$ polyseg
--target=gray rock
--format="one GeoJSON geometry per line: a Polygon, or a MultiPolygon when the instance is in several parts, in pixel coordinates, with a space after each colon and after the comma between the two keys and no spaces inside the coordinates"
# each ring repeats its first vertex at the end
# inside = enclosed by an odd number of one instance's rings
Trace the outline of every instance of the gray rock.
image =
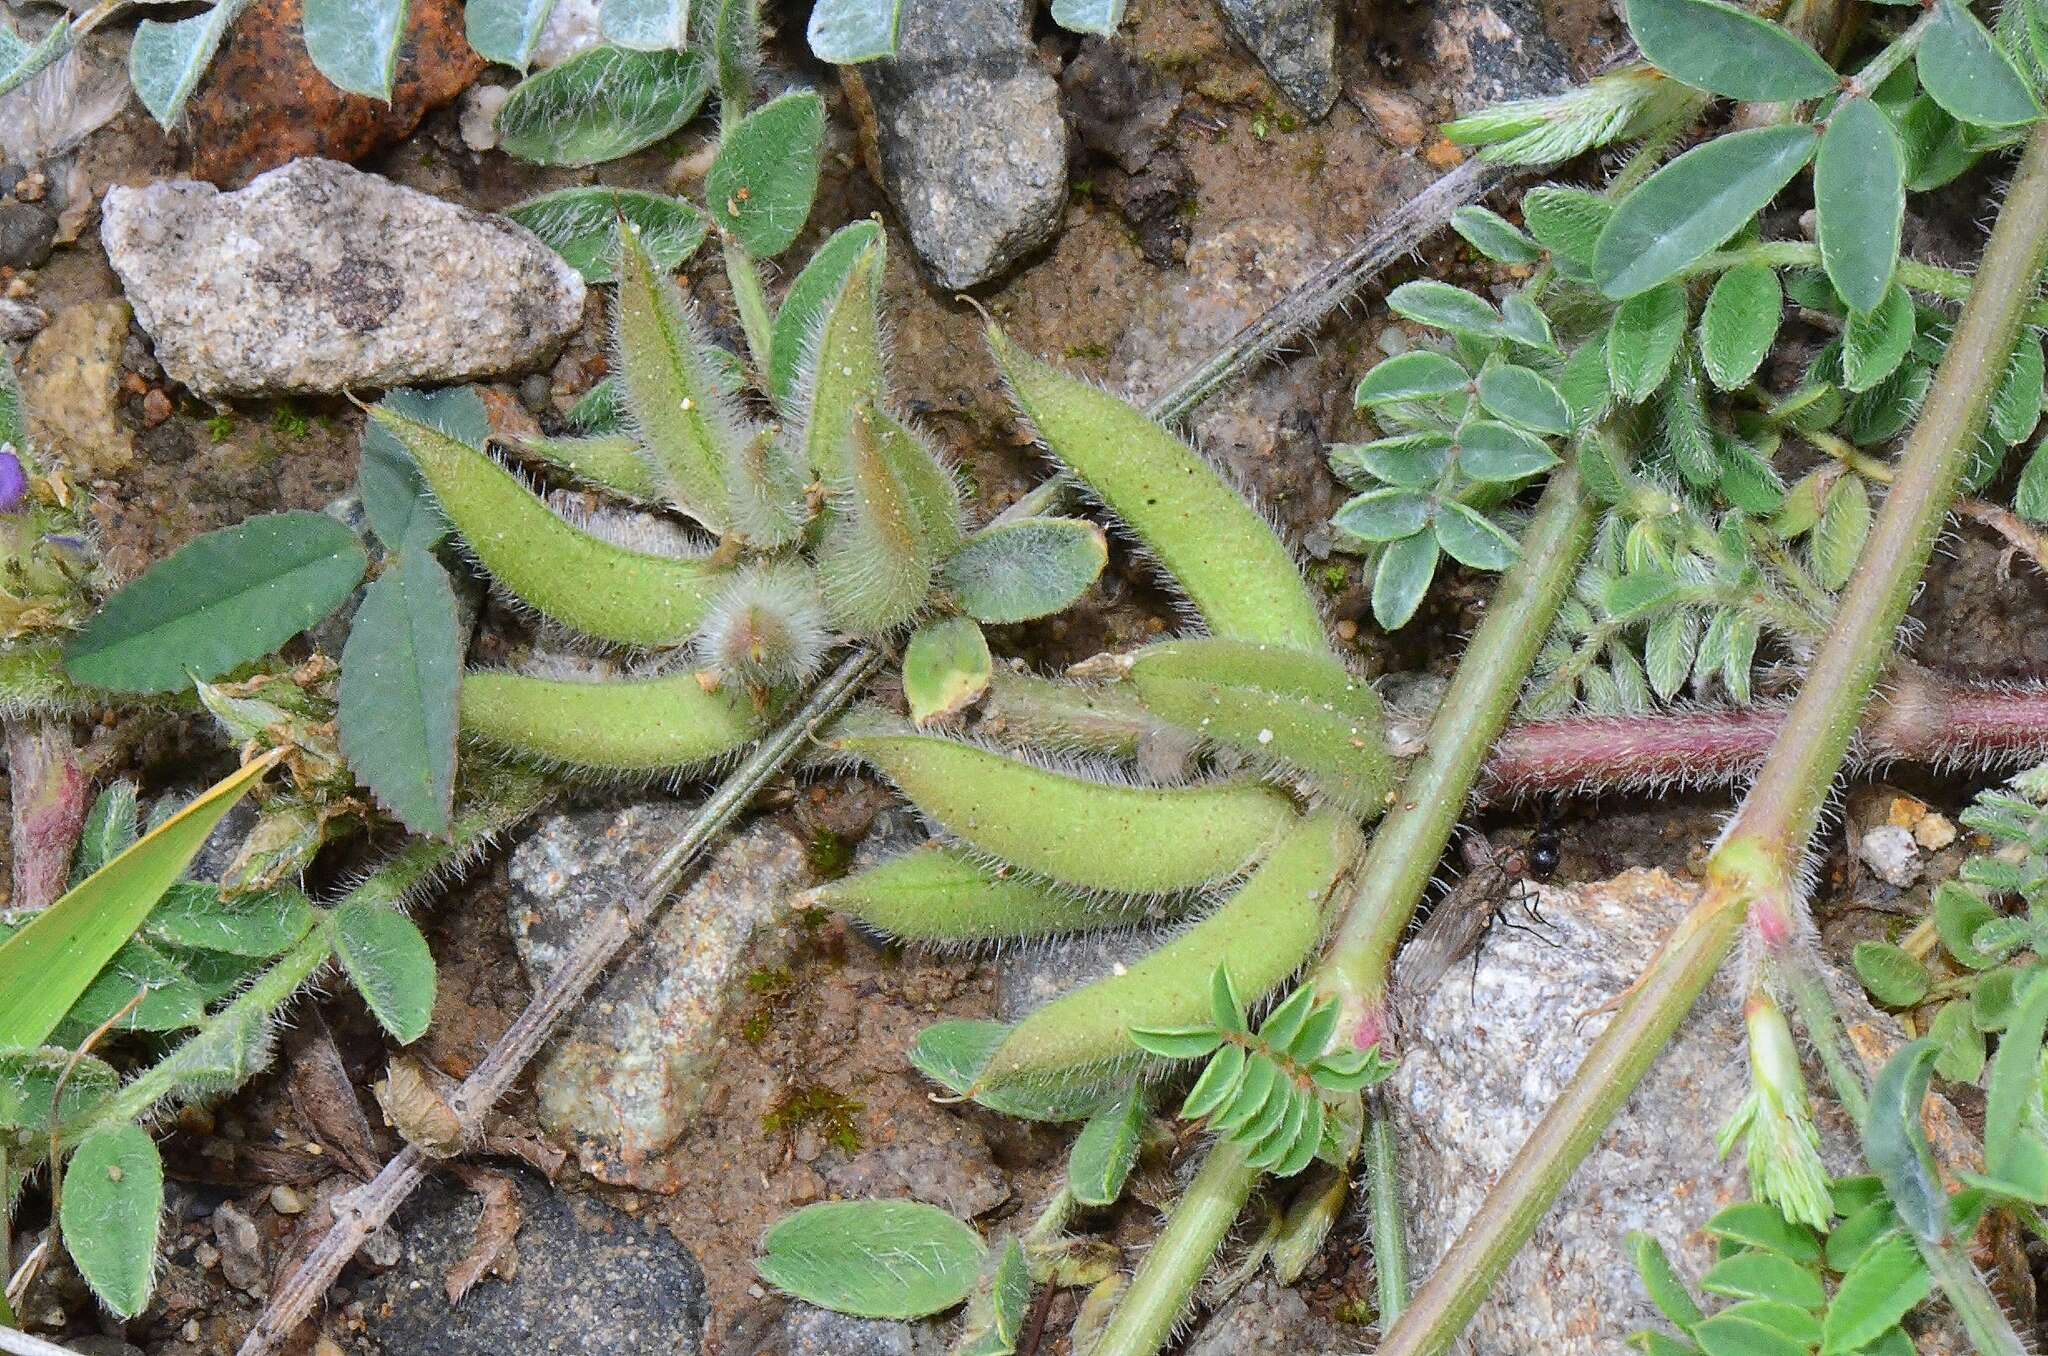
{"type": "Polygon", "coordinates": [[[942,1328],[934,1321],[915,1324],[894,1321],[862,1319],[830,1312],[802,1302],[777,1299],[766,1300],[736,1317],[723,1345],[724,1356],[938,1356],[947,1349],[942,1328]]]}
{"type": "Polygon", "coordinates": [[[510,1279],[484,1278],[455,1306],[443,1290],[448,1271],[473,1248],[481,1198],[444,1176],[431,1178],[401,1213],[396,1231],[404,1242],[399,1266],[363,1285],[361,1299],[369,1337],[389,1356],[501,1356],[515,1352],[528,1356],[695,1356],[702,1351],[709,1308],[703,1273],[696,1259],[668,1230],[624,1214],[589,1197],[554,1191],[528,1172],[515,1172],[524,1220],[513,1246],[518,1258],[510,1279]]]}
{"type": "Polygon", "coordinates": [[[1886,824],[1866,831],[1857,843],[1857,855],[1881,880],[1895,887],[1904,888],[1911,886],[1919,877],[1922,871],[1919,847],[1911,830],[1901,826],[1886,824]]]}
{"type": "Polygon", "coordinates": [[[306,158],[259,176],[241,191],[225,194],[208,184],[176,180],[107,192],[101,238],[144,329],[154,337],[158,356],[171,376],[209,398],[459,381],[542,366],[581,322],[585,287],[576,272],[523,228],[501,217],[474,212],[334,162],[306,158]]]}
{"type": "Polygon", "coordinates": [[[1341,88],[1335,69],[1336,14],[1330,0],[1218,0],[1232,32],[1250,49],[1285,96],[1314,120],[1327,116],[1341,88]]]}
{"type": "MultiPolygon", "coordinates": [[[[541,1127],[576,1151],[585,1170],[609,1183],[673,1190],[679,1178],[662,1156],[694,1118],[728,1027],[727,1012],[757,961],[755,943],[807,872],[800,842],[774,822],[758,821],[725,839],[626,961],[616,965],[542,1057],[535,1082],[541,1127]]],[[[647,802],[618,809],[552,815],[511,856],[509,920],[519,955],[535,985],[543,984],[598,914],[618,905],[644,870],[680,833],[692,810],[674,802],[647,802]]]]}
{"type": "Polygon", "coordinates": [[[1440,88],[1448,92],[1455,111],[1463,116],[1491,104],[1558,93],[1573,83],[1572,61],[1548,32],[1538,5],[1531,0],[1432,0],[1428,41],[1440,88]]]}
{"type": "Polygon", "coordinates": [[[1271,1276],[1264,1276],[1243,1288],[1203,1324],[1185,1349],[1184,1356],[1248,1356],[1252,1353],[1286,1353],[1290,1356],[1349,1356],[1363,1348],[1363,1332],[1316,1314],[1294,1289],[1280,1286],[1271,1276]]]}
{"type": "Polygon", "coordinates": [[[1067,140],[1055,79],[1039,66],[1027,32],[1032,6],[1023,0],[906,0],[897,57],[841,71],[864,111],[863,124],[873,137],[882,178],[915,248],[939,288],[969,288],[996,278],[1020,258],[1050,240],[1059,225],[1067,194],[1067,140]]]}
{"type": "MultiPolygon", "coordinates": [[[[1495,926],[1483,940],[1478,963],[1455,966],[1423,1003],[1402,1003],[1396,1094],[1414,1275],[1426,1277],[1506,1168],[1610,1018],[1593,1012],[1631,983],[1697,897],[1697,889],[1658,871],[1634,870],[1607,882],[1541,891],[1540,917],[1525,930],[1495,926]]],[[[1697,1277],[1713,1262],[1713,1244],[1701,1227],[1717,1210],[1749,1196],[1741,1152],[1719,1159],[1713,1141],[1749,1090],[1741,966],[1725,966],[1498,1283],[1466,1333],[1472,1356],[1591,1356],[1619,1351],[1631,1331],[1663,1325],[1642,1287],[1624,1246],[1629,1231],[1643,1230],[1661,1240],[1682,1276],[1697,1277]]],[[[1852,1127],[1829,1098],[1816,1097],[1824,1160],[1832,1173],[1861,1172],[1852,1127]]],[[[1898,1035],[1844,984],[1836,984],[1853,1042],[1881,1060],[1898,1035]]],[[[1953,1117],[1929,1122],[1937,1156],[1954,1161],[1953,1117]]],[[[1809,1065],[1806,1077],[1818,1094],[1827,1086],[1819,1068],[1809,1065]]]]}
{"type": "Polygon", "coordinates": [[[57,225],[56,213],[42,204],[18,202],[8,198],[0,198],[0,265],[21,269],[40,268],[50,257],[57,225]]]}
{"type": "Polygon", "coordinates": [[[30,339],[50,323],[50,315],[41,308],[22,301],[0,298],[0,341],[14,341],[30,339]]]}

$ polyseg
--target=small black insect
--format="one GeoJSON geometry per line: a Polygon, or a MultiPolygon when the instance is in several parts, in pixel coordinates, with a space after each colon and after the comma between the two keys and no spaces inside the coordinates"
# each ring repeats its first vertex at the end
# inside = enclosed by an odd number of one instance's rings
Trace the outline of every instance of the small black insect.
{"type": "Polygon", "coordinates": [[[1541,923],[1530,884],[1549,882],[1561,862],[1560,834],[1547,807],[1536,829],[1520,847],[1497,849],[1480,832],[1468,832],[1458,845],[1466,871],[1400,953],[1395,974],[1396,989],[1412,999],[1432,991],[1452,965],[1475,951],[1486,930],[1510,903],[1524,903],[1532,920],[1541,923]]]}

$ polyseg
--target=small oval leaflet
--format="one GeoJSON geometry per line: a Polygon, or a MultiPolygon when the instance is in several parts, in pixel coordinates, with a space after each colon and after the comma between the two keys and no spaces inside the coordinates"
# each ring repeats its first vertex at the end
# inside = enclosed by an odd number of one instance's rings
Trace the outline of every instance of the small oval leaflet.
{"type": "Polygon", "coordinates": [[[1813,49],[1781,27],[1721,0],[1628,0],[1627,25],[1646,58],[1659,69],[1681,82],[1723,97],[1750,102],[1791,101],[1817,98],[1836,89],[1839,77],[1813,49]]]}
{"type": "Polygon", "coordinates": [[[1871,98],[1843,99],[1828,122],[1813,171],[1819,242],[1827,275],[1842,298],[1855,312],[1870,312],[1885,300],[1898,260],[1905,202],[1905,161],[1899,137],[1889,115],[1871,98]]]}
{"type": "Polygon", "coordinates": [[[432,1011],[436,982],[435,965],[424,938],[406,916],[391,907],[354,903],[340,907],[328,918],[337,957],[381,1026],[398,1041],[407,1044],[424,1033],[432,1011]]]}
{"type": "Polygon", "coordinates": [[[1098,526],[1081,520],[1060,518],[1032,518],[990,527],[970,538],[941,568],[941,581],[955,592],[963,608],[976,619],[993,624],[1021,622],[1053,614],[1073,603],[1099,576],[1107,561],[1107,537],[1098,526]]]}
{"type": "Polygon", "coordinates": [[[631,154],[674,132],[696,114],[709,92],[711,73],[708,62],[696,51],[637,52],[610,46],[594,48],[528,79],[516,87],[498,114],[500,145],[508,153],[540,165],[587,166],[631,154]]]}
{"type": "Polygon", "coordinates": [[[65,1249],[101,1301],[121,1317],[133,1317],[147,1304],[152,1286],[164,1196],[162,1161],[148,1133],[135,1124],[122,1123],[93,1130],[80,1141],[65,1169],[61,1222],[65,1249]]]}
{"type": "Polygon", "coordinates": [[[617,280],[618,223],[622,218],[637,229],[640,243],[658,268],[672,273],[700,247],[710,228],[704,214],[686,200],[626,189],[595,187],[566,189],[533,198],[505,210],[505,215],[534,233],[575,268],[588,284],[608,283],[617,280]]]}
{"type": "Polygon", "coordinates": [[[756,1269],[765,1281],[793,1295],[833,1311],[866,1318],[909,1319],[941,1312],[965,1300],[979,1274],[987,1250],[976,1231],[935,1207],[908,1200],[827,1202],[808,1206],[773,1225],[763,1237],[756,1269]]]}

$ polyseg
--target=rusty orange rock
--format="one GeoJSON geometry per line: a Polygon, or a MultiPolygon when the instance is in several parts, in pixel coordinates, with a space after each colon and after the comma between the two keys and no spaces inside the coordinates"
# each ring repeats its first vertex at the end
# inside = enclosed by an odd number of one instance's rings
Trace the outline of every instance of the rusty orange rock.
{"type": "Polygon", "coordinates": [[[414,0],[390,103],[344,92],[327,81],[313,65],[302,40],[302,0],[258,0],[233,24],[216,60],[188,106],[188,131],[193,149],[192,175],[224,187],[239,187],[258,174],[296,158],[314,156],[352,162],[410,135],[427,112],[453,102],[488,64],[466,45],[462,10],[456,0],[414,0]]]}

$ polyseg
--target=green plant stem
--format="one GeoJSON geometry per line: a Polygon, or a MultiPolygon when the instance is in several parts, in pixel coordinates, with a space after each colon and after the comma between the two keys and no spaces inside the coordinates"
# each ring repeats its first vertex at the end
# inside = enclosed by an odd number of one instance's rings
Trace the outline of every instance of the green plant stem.
{"type": "MultiPolygon", "coordinates": [[[[1596,509],[1573,467],[1553,473],[1522,542],[1522,558],[1502,580],[1431,724],[1425,751],[1410,768],[1395,802],[1372,841],[1334,939],[1310,980],[1344,1004],[1339,1037],[1360,1049],[1387,1039],[1387,981],[1392,954],[1429,883],[1473,792],[1488,751],[1504,728],[1529,670],[1592,538],[1596,509]]],[[[1218,1144],[1167,1221],[1166,1230],[1138,1271],[1110,1323],[1120,1345],[1105,1340],[1092,1356],[1154,1356],[1189,1300],[1258,1175],[1235,1146],[1218,1144]],[[1217,1224],[1212,1215],[1227,1200],[1230,1216],[1217,1224]]],[[[1392,1216],[1392,1232],[1398,1232],[1398,1180],[1389,1161],[1387,1194],[1374,1197],[1392,1216]]],[[[1394,1267],[1405,1289],[1405,1257],[1394,1267]]]]}
{"type": "Polygon", "coordinates": [[[1233,1226],[1259,1174],[1245,1164],[1245,1150],[1236,1144],[1219,1140],[1175,1206],[1162,1233],[1153,1244],[1090,1356],[1152,1356],[1164,1347],[1185,1310],[1194,1288],[1233,1226]]]}
{"type": "MultiPolygon", "coordinates": [[[[1705,255],[1678,276],[1685,279],[1715,276],[1746,264],[1760,263],[1776,267],[1822,267],[1820,247],[1815,243],[1796,241],[1777,241],[1760,243],[1705,255]]],[[[1978,280],[1967,273],[1910,259],[1900,259],[1897,278],[1908,290],[1954,302],[1967,302],[1978,280]]],[[[2021,322],[2029,326],[2048,327],[2048,302],[2035,301],[2021,309],[2021,322]]],[[[2022,295],[2031,298],[2038,294],[2037,280],[2029,280],[2022,295]]]]}
{"type": "Polygon", "coordinates": [[[1379,1356],[1438,1356],[1450,1349],[1486,1295],[1706,987],[1754,910],[1760,937],[1770,950],[1795,944],[1795,875],[1873,687],[1891,656],[1896,630],[1923,571],[2016,340],[2048,246],[2048,129],[2036,128],[2007,194],[1973,289],[1903,457],[1900,470],[1777,742],[1707,868],[1705,893],[1624,999],[1559,1097],[1380,1349],[1379,1356]]]}
{"type": "Polygon", "coordinates": [[[1974,1265],[1958,1250],[1953,1239],[1936,1242],[1916,1238],[1919,1249],[1937,1285],[1949,1300],[1970,1339],[1971,1349],[1982,1356],[2025,1356],[2028,1350],[1974,1265]]]}
{"type": "Polygon", "coordinates": [[[725,267],[748,347],[754,362],[755,372],[764,385],[771,364],[773,323],[768,307],[763,283],[755,260],[736,239],[726,235],[721,242],[725,267]]]}
{"type": "Polygon", "coordinates": [[[1384,1331],[1400,1318],[1410,1300],[1410,1281],[1401,1206],[1397,1143],[1392,1116],[1383,1096],[1374,1095],[1367,1104],[1368,1122],[1364,1152],[1370,1197],[1371,1233],[1377,1285],[1380,1328],[1384,1331]]]}
{"type": "Polygon", "coordinates": [[[1904,32],[1855,73],[1851,80],[1851,88],[1854,93],[1867,94],[1882,85],[1884,81],[1912,57],[1934,20],[1935,14],[1930,10],[1919,18],[1904,32]]]}

